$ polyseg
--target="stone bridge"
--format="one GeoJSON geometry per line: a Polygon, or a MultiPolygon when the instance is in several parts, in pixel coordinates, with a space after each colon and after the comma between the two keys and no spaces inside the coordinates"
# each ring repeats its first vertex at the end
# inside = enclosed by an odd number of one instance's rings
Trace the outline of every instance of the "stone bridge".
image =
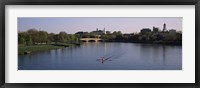
{"type": "Polygon", "coordinates": [[[104,40],[100,38],[80,38],[80,41],[85,42],[102,42],[104,40]]]}

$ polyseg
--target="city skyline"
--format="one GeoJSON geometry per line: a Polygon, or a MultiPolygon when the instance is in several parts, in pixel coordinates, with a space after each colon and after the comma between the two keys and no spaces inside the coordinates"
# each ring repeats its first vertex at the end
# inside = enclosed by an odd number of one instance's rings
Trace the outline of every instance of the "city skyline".
{"type": "Polygon", "coordinates": [[[18,31],[26,31],[29,29],[34,28],[40,30],[46,31],[50,33],[58,33],[62,31],[67,32],[65,33],[73,34],[80,31],[84,31],[90,32],[94,31],[98,28],[100,30],[106,29],[106,31],[112,31],[110,32],[116,31],[120,31],[123,33],[131,33],[140,32],[141,29],[146,28],[150,28],[152,31],[153,27],[157,27],[161,30],[163,29],[163,25],[164,23],[166,24],[166,28],[167,30],[174,29],[178,31],[182,31],[182,18],[180,17],[122,17],[118,18],[112,17],[25,17],[21,17],[19,18],[18,19],[18,31]]]}

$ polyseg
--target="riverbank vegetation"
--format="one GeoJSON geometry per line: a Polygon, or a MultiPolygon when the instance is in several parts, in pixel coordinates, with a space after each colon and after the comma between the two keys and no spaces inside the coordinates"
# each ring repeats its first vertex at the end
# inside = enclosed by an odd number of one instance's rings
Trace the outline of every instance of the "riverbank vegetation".
{"type": "Polygon", "coordinates": [[[32,45],[40,45],[51,44],[53,43],[55,45],[60,43],[65,44],[75,44],[79,43],[79,39],[76,36],[72,34],[68,34],[65,32],[60,32],[59,34],[49,33],[45,31],[39,31],[35,29],[30,29],[30,30],[23,32],[19,32],[18,35],[18,44],[23,45],[29,46],[32,45]]]}
{"type": "Polygon", "coordinates": [[[152,32],[154,31],[148,32],[133,33],[127,34],[122,34],[122,32],[120,31],[114,31],[113,33],[109,32],[109,34],[102,34],[98,36],[91,32],[92,33],[84,32],[81,34],[76,34],[81,38],[100,38],[104,40],[106,42],[123,42],[140,43],[145,43],[162,44],[178,45],[182,45],[182,33],[180,32],[172,32],[166,31],[152,32]]]}
{"type": "Polygon", "coordinates": [[[151,32],[141,33],[137,33],[133,34],[135,33],[129,34],[121,34],[119,31],[117,34],[105,35],[102,36],[103,39],[108,42],[126,42],[141,43],[147,43],[162,44],[180,45],[182,44],[182,33],[178,32],[180,33],[175,33],[163,32],[155,33],[151,32]]]}
{"type": "Polygon", "coordinates": [[[137,33],[122,34],[122,32],[120,31],[115,31],[111,33],[112,32],[107,31],[106,33],[102,31],[94,32],[78,32],[74,34],[68,34],[65,32],[60,32],[57,34],[53,33],[49,33],[45,31],[42,31],[34,29],[30,29],[24,32],[19,32],[18,35],[18,54],[27,54],[32,52],[49,50],[54,49],[61,48],[65,47],[76,46],[80,45],[80,38],[100,38],[105,42],[122,42],[141,43],[145,43],[162,44],[181,45],[182,45],[182,34],[181,32],[159,31],[156,32],[152,31],[148,31],[137,33]]]}
{"type": "Polygon", "coordinates": [[[19,32],[18,35],[18,54],[26,54],[38,51],[42,51],[54,49],[60,48],[80,45],[79,43],[79,39],[74,35],[72,34],[68,34],[65,32],[60,32],[59,34],[49,33],[45,31],[39,31],[35,29],[30,29],[27,31],[23,32],[19,32]]]}

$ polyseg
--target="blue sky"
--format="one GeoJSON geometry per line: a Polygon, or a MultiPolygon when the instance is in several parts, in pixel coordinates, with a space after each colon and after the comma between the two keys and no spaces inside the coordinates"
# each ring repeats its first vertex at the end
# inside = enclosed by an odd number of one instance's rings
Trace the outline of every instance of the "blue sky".
{"type": "Polygon", "coordinates": [[[122,31],[122,33],[126,33],[141,32],[139,31],[143,28],[153,28],[153,26],[158,27],[161,29],[163,29],[163,24],[166,23],[167,29],[175,29],[178,31],[182,30],[182,18],[180,17],[116,17],[118,18],[112,17],[19,17],[18,20],[18,30],[21,31],[25,31],[32,28],[39,29],[46,31],[49,33],[58,33],[61,31],[65,31],[66,33],[73,34],[79,31],[86,31],[90,32],[96,30],[96,28],[100,29],[100,30],[104,28],[108,31],[114,32],[112,31],[122,31]]]}

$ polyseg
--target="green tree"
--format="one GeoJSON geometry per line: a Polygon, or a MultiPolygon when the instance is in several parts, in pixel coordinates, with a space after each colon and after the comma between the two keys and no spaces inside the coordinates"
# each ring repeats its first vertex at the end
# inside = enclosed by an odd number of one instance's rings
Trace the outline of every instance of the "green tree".
{"type": "Polygon", "coordinates": [[[60,32],[59,35],[59,42],[66,43],[67,41],[67,36],[68,36],[66,32],[60,32]]]}
{"type": "Polygon", "coordinates": [[[57,45],[59,41],[59,39],[60,39],[58,34],[54,35],[54,41],[57,45]]]}
{"type": "Polygon", "coordinates": [[[41,43],[47,43],[48,39],[48,33],[44,31],[39,31],[38,33],[38,37],[40,38],[36,39],[41,43]]]}
{"type": "Polygon", "coordinates": [[[24,44],[26,44],[25,37],[25,33],[24,32],[22,33],[18,33],[18,44],[26,45],[24,44]]]}
{"type": "Polygon", "coordinates": [[[34,28],[30,29],[27,31],[27,34],[31,36],[32,40],[32,42],[33,44],[38,43],[40,38],[38,34],[38,30],[37,30],[34,28]]]}
{"type": "Polygon", "coordinates": [[[27,35],[25,40],[26,42],[26,44],[27,46],[32,45],[32,40],[30,35],[27,35]]]}
{"type": "Polygon", "coordinates": [[[49,35],[48,33],[48,43],[55,42],[54,38],[55,34],[54,33],[50,33],[49,35]]]}

